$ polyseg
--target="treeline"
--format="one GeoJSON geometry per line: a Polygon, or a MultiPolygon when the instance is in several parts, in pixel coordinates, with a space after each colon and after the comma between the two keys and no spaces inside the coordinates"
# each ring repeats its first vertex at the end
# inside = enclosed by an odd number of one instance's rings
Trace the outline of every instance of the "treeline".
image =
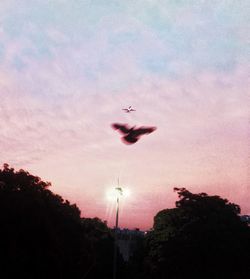
{"type": "MultiPolygon", "coordinates": [[[[114,236],[112,230],[98,218],[81,218],[78,207],[49,190],[50,184],[23,170],[16,171],[5,164],[0,171],[0,278],[5,279],[15,278],[36,279],[62,279],[67,278],[78,279],[111,279],[113,275],[114,236]]],[[[118,253],[117,272],[117,279],[162,279],[209,278],[241,279],[250,278],[250,231],[248,225],[239,218],[240,207],[218,196],[209,196],[205,193],[194,194],[183,188],[175,188],[180,198],[176,203],[176,208],[162,210],[154,218],[154,226],[143,239],[138,237],[137,248],[129,262],[124,262],[122,256],[118,253]]]]}

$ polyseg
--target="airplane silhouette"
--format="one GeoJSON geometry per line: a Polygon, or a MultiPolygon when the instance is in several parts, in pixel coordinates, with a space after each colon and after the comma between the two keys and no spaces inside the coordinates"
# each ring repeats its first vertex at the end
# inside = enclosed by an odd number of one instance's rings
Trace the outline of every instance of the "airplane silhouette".
{"type": "Polygon", "coordinates": [[[143,127],[135,128],[135,126],[131,128],[128,127],[127,124],[124,124],[114,123],[110,126],[114,129],[117,130],[123,135],[122,139],[124,143],[128,144],[132,144],[138,141],[142,135],[151,133],[156,130],[156,127],[143,127]]]}
{"type": "Polygon", "coordinates": [[[132,111],[137,111],[131,107],[133,106],[129,106],[128,108],[122,109],[123,110],[127,113],[130,113],[132,111]]]}

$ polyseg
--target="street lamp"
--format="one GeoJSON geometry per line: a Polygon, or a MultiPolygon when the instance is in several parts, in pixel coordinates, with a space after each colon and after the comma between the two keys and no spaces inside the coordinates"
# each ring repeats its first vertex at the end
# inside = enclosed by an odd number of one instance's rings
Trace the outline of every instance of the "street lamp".
{"type": "Polygon", "coordinates": [[[119,197],[123,195],[123,191],[121,187],[119,185],[119,178],[118,180],[118,185],[115,189],[116,195],[116,215],[115,230],[114,247],[114,254],[113,271],[113,279],[116,279],[117,269],[117,234],[119,218],[119,197]]]}

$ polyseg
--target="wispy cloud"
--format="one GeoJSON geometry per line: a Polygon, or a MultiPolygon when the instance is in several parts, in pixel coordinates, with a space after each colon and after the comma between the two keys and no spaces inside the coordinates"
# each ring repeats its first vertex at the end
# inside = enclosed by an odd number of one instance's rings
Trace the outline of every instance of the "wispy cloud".
{"type": "MultiPolygon", "coordinates": [[[[172,191],[173,185],[188,186],[192,189],[225,195],[242,205],[245,212],[250,210],[244,196],[248,194],[249,180],[247,166],[249,151],[248,145],[249,113],[248,54],[246,49],[247,1],[192,1],[147,1],[112,2],[108,7],[103,1],[37,1],[27,6],[27,1],[2,1],[0,5],[0,134],[1,160],[32,171],[53,182],[55,190],[67,197],[77,201],[85,214],[104,217],[106,202],[100,197],[105,195],[106,186],[115,183],[118,174],[141,198],[139,205],[141,212],[134,219],[133,227],[141,221],[142,226],[149,226],[148,219],[158,209],[172,205],[175,197],[172,191]],[[109,127],[112,122],[128,123],[132,125],[156,125],[159,129],[153,134],[142,138],[138,144],[129,147],[122,144],[118,134],[109,127]],[[133,114],[123,114],[121,109],[131,104],[138,110],[133,114]]],[[[131,215],[137,206],[132,199],[125,208],[131,215]]]]}

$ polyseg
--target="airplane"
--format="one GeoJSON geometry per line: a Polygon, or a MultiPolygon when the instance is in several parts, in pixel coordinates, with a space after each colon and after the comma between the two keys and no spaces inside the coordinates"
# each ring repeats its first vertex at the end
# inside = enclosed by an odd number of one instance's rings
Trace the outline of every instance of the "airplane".
{"type": "Polygon", "coordinates": [[[114,123],[110,126],[114,129],[117,130],[123,135],[122,140],[125,144],[133,144],[139,140],[142,135],[151,133],[157,129],[156,127],[142,127],[136,128],[136,126],[134,126],[131,128],[128,127],[127,124],[124,124],[114,123]]]}
{"type": "Polygon", "coordinates": [[[132,111],[137,111],[131,107],[133,106],[129,106],[128,108],[122,109],[123,110],[127,113],[130,113],[132,111]]]}

